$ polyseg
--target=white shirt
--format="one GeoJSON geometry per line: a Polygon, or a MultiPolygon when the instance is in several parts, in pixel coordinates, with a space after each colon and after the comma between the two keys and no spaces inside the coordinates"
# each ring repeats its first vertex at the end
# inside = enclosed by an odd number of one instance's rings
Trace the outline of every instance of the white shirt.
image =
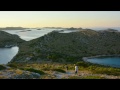
{"type": "Polygon", "coordinates": [[[78,66],[75,66],[75,71],[78,71],[78,66]]]}

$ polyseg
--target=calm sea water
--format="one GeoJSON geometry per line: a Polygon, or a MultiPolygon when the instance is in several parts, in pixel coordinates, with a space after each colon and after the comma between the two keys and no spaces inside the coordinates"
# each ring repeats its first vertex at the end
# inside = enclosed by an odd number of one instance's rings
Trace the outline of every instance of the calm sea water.
{"type": "Polygon", "coordinates": [[[0,48],[0,64],[7,64],[18,52],[19,49],[16,45],[15,47],[9,48],[0,48]]]}
{"type": "MultiPolygon", "coordinates": [[[[48,33],[53,32],[51,31],[57,30],[55,29],[46,29],[44,28],[40,30],[35,29],[31,29],[21,30],[2,30],[11,34],[15,34],[19,36],[20,38],[24,40],[29,41],[36,38],[43,36],[48,33]]],[[[57,29],[59,31],[60,30],[62,29],[57,29]]]]}
{"type": "Polygon", "coordinates": [[[92,58],[85,60],[88,62],[89,62],[93,63],[107,66],[116,67],[120,68],[120,57],[101,57],[97,58],[92,58]]]}

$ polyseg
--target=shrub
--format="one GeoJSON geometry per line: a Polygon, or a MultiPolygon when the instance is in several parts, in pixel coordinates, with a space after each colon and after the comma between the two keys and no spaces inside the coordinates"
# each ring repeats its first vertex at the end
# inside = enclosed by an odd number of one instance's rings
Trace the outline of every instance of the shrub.
{"type": "Polygon", "coordinates": [[[57,71],[62,73],[66,73],[67,72],[61,69],[52,69],[52,71],[57,71]]]}
{"type": "Polygon", "coordinates": [[[42,75],[45,74],[43,71],[38,70],[31,68],[27,69],[24,70],[28,71],[38,73],[42,75]]]}
{"type": "Polygon", "coordinates": [[[83,67],[89,67],[90,65],[90,64],[82,61],[81,62],[77,62],[76,65],[83,67]]]}
{"type": "Polygon", "coordinates": [[[0,70],[3,70],[7,68],[2,65],[0,65],[0,70]]]}
{"type": "Polygon", "coordinates": [[[51,70],[50,69],[50,68],[45,67],[43,68],[42,69],[42,70],[47,71],[51,70]]]}
{"type": "Polygon", "coordinates": [[[15,63],[11,63],[9,64],[8,65],[8,66],[13,68],[17,68],[17,65],[15,63]]]}

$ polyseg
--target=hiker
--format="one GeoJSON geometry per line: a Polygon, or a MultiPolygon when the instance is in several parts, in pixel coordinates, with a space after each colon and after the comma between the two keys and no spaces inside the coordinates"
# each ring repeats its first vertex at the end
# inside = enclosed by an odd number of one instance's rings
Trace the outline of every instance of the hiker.
{"type": "Polygon", "coordinates": [[[66,68],[66,71],[68,71],[68,67],[66,63],[64,67],[66,68]]]}
{"type": "Polygon", "coordinates": [[[78,72],[78,67],[79,66],[75,65],[75,74],[79,73],[78,72]]]}
{"type": "Polygon", "coordinates": [[[68,72],[68,66],[66,64],[66,69],[68,72]]]}

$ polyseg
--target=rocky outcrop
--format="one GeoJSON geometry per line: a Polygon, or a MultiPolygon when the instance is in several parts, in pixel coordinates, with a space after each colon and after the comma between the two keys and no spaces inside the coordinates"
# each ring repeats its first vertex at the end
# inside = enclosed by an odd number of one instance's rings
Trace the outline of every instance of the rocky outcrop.
{"type": "Polygon", "coordinates": [[[12,70],[7,69],[9,70],[4,70],[0,71],[0,79],[39,79],[40,78],[40,74],[32,72],[20,70],[18,69],[10,69],[12,70]]]}

